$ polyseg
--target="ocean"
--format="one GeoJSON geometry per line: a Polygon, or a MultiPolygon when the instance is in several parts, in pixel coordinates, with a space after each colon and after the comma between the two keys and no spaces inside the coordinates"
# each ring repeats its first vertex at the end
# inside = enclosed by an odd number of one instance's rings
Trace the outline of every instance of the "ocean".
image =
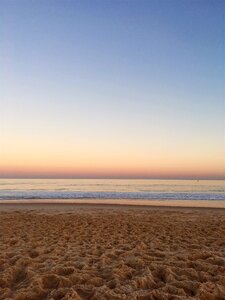
{"type": "Polygon", "coordinates": [[[225,200],[225,180],[170,180],[124,179],[0,179],[0,200],[13,200],[28,199],[30,200],[41,199],[117,199],[152,200],[194,200],[198,201],[205,200],[225,200]]]}

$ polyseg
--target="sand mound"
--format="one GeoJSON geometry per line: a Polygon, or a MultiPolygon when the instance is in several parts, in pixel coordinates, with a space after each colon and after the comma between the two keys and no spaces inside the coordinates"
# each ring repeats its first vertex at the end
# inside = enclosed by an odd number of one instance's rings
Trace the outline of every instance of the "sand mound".
{"type": "Polygon", "coordinates": [[[32,211],[5,212],[0,214],[0,299],[31,300],[47,299],[51,300],[114,299],[195,299],[208,300],[225,299],[225,214],[223,210],[184,210],[114,208],[108,209],[88,207],[73,212],[53,213],[40,213],[32,211]]]}

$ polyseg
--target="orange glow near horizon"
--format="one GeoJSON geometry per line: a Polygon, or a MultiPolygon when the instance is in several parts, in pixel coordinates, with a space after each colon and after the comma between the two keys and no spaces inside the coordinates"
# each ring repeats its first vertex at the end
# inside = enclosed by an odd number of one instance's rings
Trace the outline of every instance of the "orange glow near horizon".
{"type": "Polygon", "coordinates": [[[37,177],[70,178],[74,177],[81,178],[169,178],[193,178],[216,179],[225,179],[224,165],[219,162],[208,162],[205,160],[197,161],[181,158],[174,158],[169,160],[161,157],[157,159],[144,157],[135,160],[131,158],[127,159],[123,157],[117,159],[112,157],[107,159],[97,157],[82,159],[74,159],[68,156],[67,159],[55,160],[49,159],[51,158],[31,160],[30,158],[17,160],[16,158],[7,164],[6,161],[0,166],[0,177],[37,177]]]}

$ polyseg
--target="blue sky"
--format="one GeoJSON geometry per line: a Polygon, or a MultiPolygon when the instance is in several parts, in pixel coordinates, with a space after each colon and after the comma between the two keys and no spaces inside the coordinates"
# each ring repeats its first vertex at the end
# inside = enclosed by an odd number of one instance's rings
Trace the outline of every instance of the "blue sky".
{"type": "Polygon", "coordinates": [[[0,152],[3,162],[0,170],[3,176],[24,173],[51,172],[65,175],[67,171],[78,177],[80,173],[94,176],[95,172],[105,175],[127,174],[149,176],[203,176],[224,178],[225,172],[225,86],[225,1],[42,1],[4,1],[0,1],[0,74],[1,86],[0,90],[1,108],[0,112],[2,144],[0,152]]]}

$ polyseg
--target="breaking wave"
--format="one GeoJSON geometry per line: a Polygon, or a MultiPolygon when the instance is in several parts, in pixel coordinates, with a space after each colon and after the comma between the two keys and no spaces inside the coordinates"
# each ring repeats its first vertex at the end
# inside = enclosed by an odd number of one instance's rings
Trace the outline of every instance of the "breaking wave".
{"type": "Polygon", "coordinates": [[[153,199],[169,200],[167,199],[174,200],[225,200],[225,193],[215,193],[197,192],[193,193],[191,192],[101,192],[91,191],[87,192],[57,190],[1,190],[0,195],[1,200],[8,199],[6,200],[15,199],[141,199],[148,199],[155,200],[153,199]]]}

